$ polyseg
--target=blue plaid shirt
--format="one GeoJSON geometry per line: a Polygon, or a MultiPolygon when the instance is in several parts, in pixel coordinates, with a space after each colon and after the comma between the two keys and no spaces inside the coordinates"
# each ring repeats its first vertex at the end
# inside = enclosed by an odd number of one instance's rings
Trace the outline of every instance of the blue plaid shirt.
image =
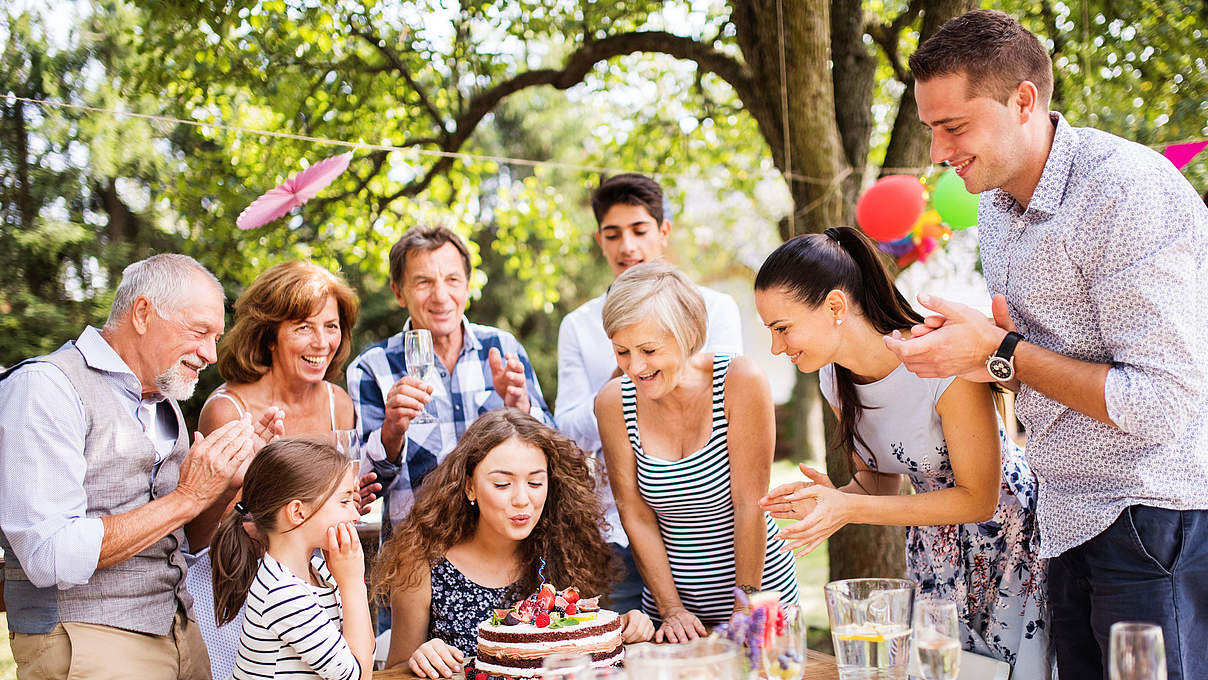
{"type": "Polygon", "coordinates": [[[434,368],[441,379],[434,387],[428,409],[439,421],[431,424],[412,424],[407,430],[399,463],[390,463],[381,441],[381,427],[384,420],[384,398],[392,386],[407,373],[404,355],[404,334],[412,326],[408,319],[403,331],[366,349],[347,368],[348,392],[353,401],[365,445],[364,449],[382,485],[386,516],[391,520],[383,526],[384,531],[405,517],[413,503],[413,496],[425,477],[453,448],[471,422],[484,413],[504,406],[503,399],[494,390],[488,358],[490,348],[496,348],[504,355],[515,353],[524,367],[531,415],[552,427],[555,423],[542,395],[540,386],[524,349],[514,336],[499,329],[470,323],[462,317],[463,342],[461,352],[451,372],[437,356],[434,368]]]}

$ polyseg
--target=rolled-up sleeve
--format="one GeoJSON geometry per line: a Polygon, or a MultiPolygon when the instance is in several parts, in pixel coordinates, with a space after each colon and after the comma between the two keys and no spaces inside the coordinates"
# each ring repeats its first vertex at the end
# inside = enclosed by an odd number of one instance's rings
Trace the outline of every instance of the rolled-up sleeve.
{"type": "Polygon", "coordinates": [[[83,407],[65,375],[56,366],[38,362],[19,369],[0,383],[0,499],[0,529],[33,586],[65,589],[88,582],[96,568],[104,535],[102,519],[86,517],[88,502],[83,483],[87,467],[84,452],[86,427],[83,407]]]}
{"type": "Polygon", "coordinates": [[[1099,232],[1087,239],[1100,252],[1086,269],[1104,343],[1112,364],[1106,378],[1104,397],[1109,417],[1123,432],[1158,445],[1180,438],[1208,394],[1208,356],[1199,345],[1205,336],[1205,312],[1198,303],[1208,282],[1202,259],[1206,228],[1203,206],[1190,205],[1176,197],[1138,187],[1119,187],[1117,197],[1104,203],[1102,212],[1085,226],[1099,232]]]}

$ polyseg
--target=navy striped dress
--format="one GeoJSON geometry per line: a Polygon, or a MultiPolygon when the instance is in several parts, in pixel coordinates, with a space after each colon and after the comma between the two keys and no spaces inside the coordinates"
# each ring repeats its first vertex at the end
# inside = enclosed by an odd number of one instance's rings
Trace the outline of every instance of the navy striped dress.
{"type": "MultiPolygon", "coordinates": [[[[724,411],[725,378],[733,355],[715,353],[713,363],[712,433],[703,448],[680,460],[672,461],[644,454],[640,441],[635,386],[627,376],[622,378],[621,390],[623,411],[629,439],[636,458],[637,482],[640,495],[656,516],[677,591],[684,607],[709,627],[726,620],[733,611],[733,588],[736,584],[734,548],[734,510],[731,494],[731,473],[727,442],[728,423],[724,411]]],[[[798,590],[792,554],[778,552],[785,542],[775,538],[778,530],[772,518],[764,512],[767,544],[761,588],[779,590],[785,602],[798,602],[798,590]]],[[[658,608],[649,590],[645,588],[642,599],[644,610],[658,622],[658,608]]]]}

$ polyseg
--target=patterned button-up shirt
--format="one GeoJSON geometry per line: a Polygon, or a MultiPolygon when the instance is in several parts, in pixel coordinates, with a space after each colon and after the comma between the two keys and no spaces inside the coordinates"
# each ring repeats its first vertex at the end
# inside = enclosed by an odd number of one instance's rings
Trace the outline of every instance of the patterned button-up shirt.
{"type": "Polygon", "coordinates": [[[427,408],[438,422],[430,424],[411,424],[406,433],[399,464],[389,463],[381,439],[381,427],[384,420],[384,398],[392,386],[407,373],[404,355],[404,334],[412,326],[408,319],[403,331],[366,349],[347,368],[348,392],[354,404],[365,450],[383,486],[384,514],[390,521],[383,528],[404,518],[413,503],[413,495],[427,474],[450,452],[470,424],[480,415],[503,406],[503,400],[494,390],[488,358],[490,348],[497,348],[503,356],[515,353],[524,367],[531,415],[552,427],[554,422],[524,348],[511,334],[493,327],[472,324],[462,317],[463,342],[461,352],[451,372],[437,356],[434,371],[439,377],[427,408]]]}
{"type": "Polygon", "coordinates": [[[1092,128],[1072,128],[1059,114],[1052,114],[1056,134],[1040,181],[1026,210],[1001,188],[981,194],[978,223],[983,270],[991,293],[1006,296],[1011,317],[1028,341],[1059,354],[1090,362],[1111,364],[1104,387],[1107,410],[1116,427],[1106,425],[1023,385],[1015,408],[1027,431],[1027,457],[1039,481],[1038,515],[1042,557],[1055,557],[1104,531],[1128,505],[1139,504],[1175,509],[1208,509],[1208,352],[1201,344],[1208,335],[1208,210],[1189,184],[1167,159],[1150,149],[1092,128]]]}

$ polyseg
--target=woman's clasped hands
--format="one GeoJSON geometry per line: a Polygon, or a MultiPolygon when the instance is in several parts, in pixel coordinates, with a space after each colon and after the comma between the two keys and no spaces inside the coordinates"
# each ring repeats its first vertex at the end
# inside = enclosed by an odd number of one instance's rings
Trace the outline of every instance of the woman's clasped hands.
{"type": "Polygon", "coordinates": [[[799,520],[793,524],[783,528],[777,537],[789,543],[783,550],[797,551],[799,555],[809,553],[835,532],[852,521],[849,515],[851,502],[850,495],[837,489],[826,474],[803,463],[799,465],[801,472],[811,481],[798,481],[777,486],[759,501],[760,506],[774,518],[799,520]]]}

